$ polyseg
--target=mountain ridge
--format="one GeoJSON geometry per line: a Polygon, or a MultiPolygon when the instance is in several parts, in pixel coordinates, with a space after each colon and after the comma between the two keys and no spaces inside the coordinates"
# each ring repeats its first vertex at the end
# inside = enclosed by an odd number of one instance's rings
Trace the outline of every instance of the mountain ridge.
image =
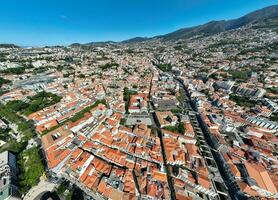
{"type": "Polygon", "coordinates": [[[20,48],[20,46],[14,44],[6,43],[0,43],[0,48],[20,48]]]}
{"type": "Polygon", "coordinates": [[[171,40],[186,39],[196,35],[204,34],[205,35],[210,35],[222,32],[239,28],[251,23],[252,23],[266,19],[273,18],[278,18],[278,5],[274,5],[272,6],[266,7],[249,13],[241,17],[234,19],[227,20],[211,21],[204,24],[191,27],[182,28],[172,32],[163,35],[159,35],[154,37],[137,37],[122,41],[121,43],[133,43],[146,41],[154,39],[171,40]]]}

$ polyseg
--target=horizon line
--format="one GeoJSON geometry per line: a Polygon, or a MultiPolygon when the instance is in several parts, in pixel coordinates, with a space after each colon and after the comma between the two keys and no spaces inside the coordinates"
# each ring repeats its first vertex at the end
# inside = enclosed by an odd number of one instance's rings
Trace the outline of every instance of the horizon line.
{"type": "Polygon", "coordinates": [[[132,36],[125,39],[113,40],[109,39],[105,40],[93,40],[85,42],[82,42],[74,41],[67,44],[33,44],[35,45],[22,44],[11,42],[0,42],[0,44],[10,44],[18,46],[22,48],[26,48],[31,47],[36,48],[40,48],[50,46],[48,47],[58,46],[62,46],[66,47],[72,45],[72,44],[76,44],[85,45],[91,43],[107,43],[111,42],[116,43],[120,43],[131,39],[138,38],[153,38],[165,35],[180,30],[188,28],[191,28],[204,25],[209,23],[212,22],[226,21],[238,19],[243,17],[251,13],[267,8],[275,6],[278,6],[278,4],[273,4],[275,5],[272,5],[253,10],[240,16],[236,18],[223,19],[217,20],[210,20],[206,22],[193,25],[186,26],[178,28],[169,32],[165,32],[161,34],[152,35],[144,36],[137,36],[139,35],[132,37],[132,36]]]}

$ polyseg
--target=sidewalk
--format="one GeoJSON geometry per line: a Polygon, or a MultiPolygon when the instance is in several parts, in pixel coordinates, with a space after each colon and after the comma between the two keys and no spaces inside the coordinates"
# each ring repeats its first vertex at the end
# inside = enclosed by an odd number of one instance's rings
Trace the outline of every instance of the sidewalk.
{"type": "Polygon", "coordinates": [[[31,189],[24,197],[23,200],[34,200],[37,196],[42,195],[46,192],[49,191],[51,192],[57,185],[53,183],[51,183],[47,181],[43,178],[41,177],[39,184],[31,189]]]}

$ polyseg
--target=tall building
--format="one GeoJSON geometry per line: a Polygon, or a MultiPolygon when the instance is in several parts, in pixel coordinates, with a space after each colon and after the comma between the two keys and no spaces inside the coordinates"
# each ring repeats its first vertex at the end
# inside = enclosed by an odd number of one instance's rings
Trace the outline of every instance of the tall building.
{"type": "Polygon", "coordinates": [[[20,196],[17,185],[17,171],[16,160],[16,156],[10,152],[6,151],[1,153],[0,154],[0,200],[11,200],[20,199],[20,196]]]}

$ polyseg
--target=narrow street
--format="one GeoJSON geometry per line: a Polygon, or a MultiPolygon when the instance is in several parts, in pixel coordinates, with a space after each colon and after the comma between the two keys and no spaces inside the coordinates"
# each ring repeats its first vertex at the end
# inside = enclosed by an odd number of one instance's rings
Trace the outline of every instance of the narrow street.
{"type": "Polygon", "coordinates": [[[176,200],[175,190],[174,187],[169,166],[167,163],[167,159],[165,151],[165,148],[163,140],[163,134],[161,130],[158,125],[158,123],[155,116],[155,113],[152,113],[152,117],[154,122],[155,122],[156,131],[158,138],[159,136],[161,147],[161,151],[163,158],[163,165],[165,169],[167,176],[167,180],[170,192],[171,200],[176,200]]]}
{"type": "Polygon", "coordinates": [[[186,105],[186,109],[190,109],[193,116],[190,117],[195,119],[195,128],[197,127],[198,130],[202,137],[204,141],[208,146],[212,161],[216,163],[218,171],[219,171],[224,182],[228,191],[229,195],[225,196],[223,191],[216,191],[220,194],[218,195],[224,198],[230,198],[234,200],[245,199],[246,199],[246,197],[242,195],[242,194],[230,169],[226,163],[221,153],[219,152],[218,152],[216,144],[213,142],[212,137],[208,130],[197,109],[188,92],[183,83],[179,80],[178,80],[183,89],[187,99],[185,103],[186,105]]]}
{"type": "MultiPolygon", "coordinates": [[[[150,101],[149,102],[149,111],[153,125],[151,126],[153,126],[157,136],[159,137],[161,146],[161,151],[163,159],[163,166],[166,172],[167,176],[167,181],[169,188],[170,192],[170,196],[171,200],[176,200],[175,190],[174,187],[172,179],[171,174],[169,167],[167,163],[167,159],[165,151],[165,148],[163,140],[163,135],[161,130],[159,127],[159,125],[155,115],[155,110],[150,101]]],[[[150,84],[149,95],[149,99],[151,98],[152,80],[151,80],[150,84]]],[[[152,77],[153,79],[153,75],[152,73],[152,77]]]]}

